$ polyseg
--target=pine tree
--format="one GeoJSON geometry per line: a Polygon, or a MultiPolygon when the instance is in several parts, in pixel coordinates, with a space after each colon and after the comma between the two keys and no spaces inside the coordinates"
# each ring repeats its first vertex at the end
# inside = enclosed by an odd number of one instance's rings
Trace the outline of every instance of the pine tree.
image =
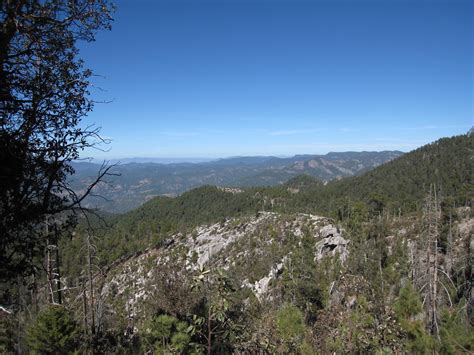
{"type": "Polygon", "coordinates": [[[37,353],[58,354],[66,354],[71,353],[76,349],[79,333],[79,329],[75,321],[70,314],[67,309],[59,305],[53,305],[40,312],[35,323],[28,329],[27,340],[28,344],[32,351],[37,353]]]}

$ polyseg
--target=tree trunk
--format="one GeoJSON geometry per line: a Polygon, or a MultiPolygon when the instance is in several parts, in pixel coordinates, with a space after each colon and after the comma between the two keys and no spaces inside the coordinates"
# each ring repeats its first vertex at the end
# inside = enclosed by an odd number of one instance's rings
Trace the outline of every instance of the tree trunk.
{"type": "Polygon", "coordinates": [[[428,287],[428,328],[431,334],[435,334],[439,339],[438,314],[438,273],[438,226],[440,210],[436,190],[436,185],[430,185],[430,196],[426,207],[427,231],[427,255],[428,287]]]}
{"type": "Polygon", "coordinates": [[[55,247],[56,267],[56,271],[54,275],[56,279],[56,286],[57,300],[58,304],[62,304],[62,296],[61,285],[61,281],[60,276],[61,278],[60,269],[60,260],[58,244],[56,243],[55,247]]]}
{"type": "Polygon", "coordinates": [[[208,332],[207,341],[208,339],[207,354],[210,355],[211,355],[211,350],[212,342],[211,338],[212,336],[211,319],[211,310],[209,306],[208,313],[208,323],[207,321],[208,328],[208,332]]]}
{"type": "Polygon", "coordinates": [[[49,298],[49,303],[53,304],[55,303],[54,294],[53,275],[53,271],[51,253],[51,247],[49,235],[49,227],[48,222],[46,217],[45,226],[45,236],[47,240],[46,251],[46,264],[47,278],[47,282],[49,298]]]}
{"type": "Polygon", "coordinates": [[[90,296],[91,319],[91,333],[94,337],[95,333],[95,316],[94,295],[93,283],[92,262],[92,253],[91,251],[92,247],[90,241],[90,235],[88,232],[87,237],[87,249],[88,253],[87,257],[88,263],[88,274],[89,278],[90,296]]]}
{"type": "Polygon", "coordinates": [[[88,311],[87,306],[86,287],[86,286],[83,281],[82,286],[82,290],[83,308],[83,313],[84,331],[87,338],[88,332],[88,321],[87,317],[88,311]]]}

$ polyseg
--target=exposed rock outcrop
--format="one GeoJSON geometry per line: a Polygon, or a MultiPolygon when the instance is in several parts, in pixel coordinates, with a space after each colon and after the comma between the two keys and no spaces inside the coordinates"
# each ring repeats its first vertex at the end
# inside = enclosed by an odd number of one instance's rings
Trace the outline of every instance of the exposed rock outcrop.
{"type": "Polygon", "coordinates": [[[287,257],[284,257],[281,262],[274,266],[270,271],[268,275],[257,281],[253,285],[245,279],[242,286],[250,288],[254,293],[258,300],[261,301],[269,289],[269,285],[272,279],[275,279],[282,271],[284,267],[287,257]]]}
{"type": "Polygon", "coordinates": [[[315,260],[319,261],[327,256],[338,256],[343,263],[347,258],[349,253],[348,248],[349,241],[343,238],[340,231],[332,225],[327,225],[320,229],[320,235],[323,239],[321,241],[317,242],[315,247],[316,249],[315,260]]]}
{"type": "Polygon", "coordinates": [[[257,215],[225,220],[219,223],[197,227],[189,233],[170,236],[160,248],[150,249],[140,254],[129,258],[115,267],[107,276],[101,294],[102,298],[112,297],[121,299],[128,313],[134,316],[140,314],[140,308],[151,295],[156,296],[163,292],[156,283],[156,274],[169,269],[175,270],[179,277],[188,278],[200,268],[229,270],[241,287],[250,289],[260,302],[272,295],[272,281],[278,279],[291,260],[293,250],[302,246],[302,241],[305,236],[314,236],[315,259],[319,261],[326,256],[338,256],[343,262],[348,256],[348,241],[343,238],[331,219],[308,214],[283,215],[278,213],[261,211],[257,215]]]}

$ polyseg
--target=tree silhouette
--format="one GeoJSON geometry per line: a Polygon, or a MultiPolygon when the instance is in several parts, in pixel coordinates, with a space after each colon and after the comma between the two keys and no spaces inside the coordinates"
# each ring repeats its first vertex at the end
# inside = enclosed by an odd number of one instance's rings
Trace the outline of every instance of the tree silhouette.
{"type": "Polygon", "coordinates": [[[93,41],[97,30],[110,28],[112,7],[108,0],[0,0],[0,198],[0,279],[8,280],[34,272],[34,258],[43,254],[47,240],[46,225],[58,224],[62,226],[72,224],[84,198],[91,193],[94,186],[108,174],[110,167],[103,166],[94,182],[79,195],[68,185],[68,177],[74,173],[71,163],[78,158],[81,151],[105,141],[99,136],[99,128],[84,125],[81,120],[92,110],[94,103],[89,94],[91,71],[84,68],[77,46],[78,41],[93,41]]]}

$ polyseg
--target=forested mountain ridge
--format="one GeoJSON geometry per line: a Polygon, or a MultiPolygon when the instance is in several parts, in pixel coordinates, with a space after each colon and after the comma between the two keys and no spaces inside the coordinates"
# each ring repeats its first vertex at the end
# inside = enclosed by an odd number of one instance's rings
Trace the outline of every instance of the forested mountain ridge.
{"type": "MultiPolygon", "coordinates": [[[[346,205],[350,202],[361,201],[375,208],[388,208],[403,212],[416,210],[422,206],[423,199],[429,191],[431,185],[435,185],[440,197],[450,197],[456,200],[459,205],[471,204],[474,196],[474,135],[461,135],[456,137],[444,138],[419,148],[400,157],[384,164],[362,175],[330,182],[324,186],[317,182],[313,184],[308,183],[301,194],[296,194],[287,200],[289,204],[283,208],[301,209],[305,210],[309,208],[324,213],[331,213],[346,205]]],[[[281,190],[275,192],[277,196],[281,195],[281,190]]]]}
{"type": "Polygon", "coordinates": [[[474,127],[466,134],[438,140],[408,153],[397,151],[330,152],[326,154],[284,155],[349,147],[405,148],[440,137],[466,133],[472,115],[468,92],[472,38],[472,6],[466,2],[450,5],[433,1],[428,8],[401,1],[396,4],[357,3],[281,2],[154,1],[140,7],[126,0],[0,0],[0,302],[0,354],[172,355],[315,354],[474,354],[474,127]],[[225,156],[231,152],[270,152],[281,156],[237,156],[211,161],[208,156],[225,156]],[[97,164],[97,157],[130,156],[97,164]],[[92,45],[99,38],[107,39],[103,46],[92,45]]]}
{"type": "MultiPolygon", "coordinates": [[[[289,158],[267,157],[235,157],[208,162],[196,163],[163,164],[151,163],[130,163],[114,166],[112,171],[121,176],[110,176],[107,183],[103,183],[96,187],[95,194],[108,198],[87,198],[86,207],[97,207],[110,212],[125,212],[137,207],[156,195],[175,196],[193,188],[205,185],[215,185],[224,187],[269,186],[281,184],[291,178],[304,173],[325,181],[360,174],[403,154],[398,151],[383,151],[381,152],[348,152],[336,153],[332,152],[325,155],[300,155],[289,158]]],[[[79,192],[95,176],[100,167],[96,164],[83,162],[74,164],[75,172],[71,182],[75,189],[79,192]]]]}
{"type": "MultiPolygon", "coordinates": [[[[94,277],[97,288],[96,300],[103,305],[99,314],[104,328],[110,331],[133,328],[117,347],[131,349],[135,344],[142,352],[153,347],[161,350],[183,346],[185,353],[204,351],[209,347],[218,352],[247,351],[277,353],[347,352],[468,353],[474,350],[474,313],[472,275],[474,219],[472,204],[472,137],[460,136],[440,140],[416,150],[358,177],[344,179],[326,184],[306,175],[301,175],[278,187],[227,190],[211,186],[199,187],[176,198],[156,197],[137,209],[119,216],[112,216],[105,235],[96,230],[94,237],[98,267],[103,271],[94,277]],[[181,328],[171,325],[167,334],[161,333],[163,324],[181,324],[181,328]],[[342,194],[337,196],[336,187],[351,185],[342,194]],[[152,329],[165,338],[155,337],[146,329],[152,329]],[[402,180],[400,184],[390,177],[393,173],[402,180]],[[216,333],[208,335],[209,323],[216,333]],[[371,185],[375,193],[369,194],[371,185]]],[[[64,269],[72,280],[80,278],[86,230],[83,224],[63,251],[64,269]]]]}

